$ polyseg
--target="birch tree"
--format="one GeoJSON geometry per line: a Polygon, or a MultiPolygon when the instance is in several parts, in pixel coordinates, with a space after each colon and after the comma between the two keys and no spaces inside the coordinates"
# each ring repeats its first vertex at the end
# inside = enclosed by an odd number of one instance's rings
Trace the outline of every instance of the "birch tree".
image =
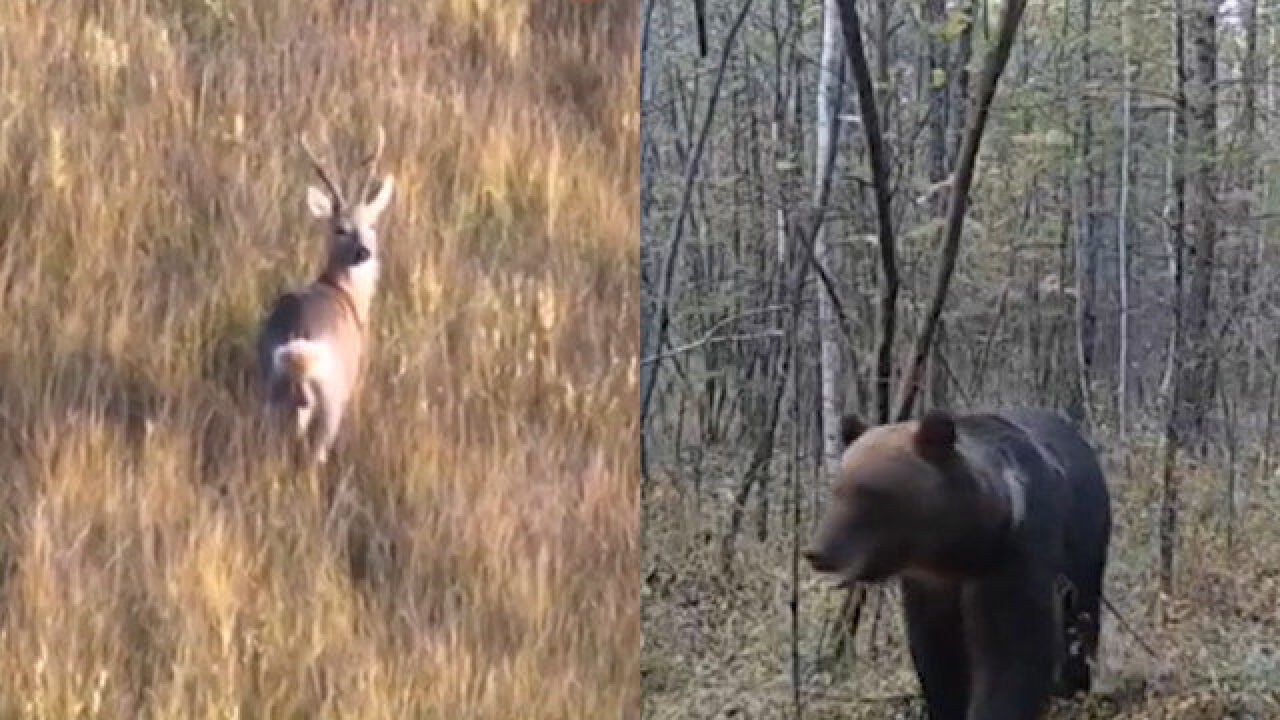
{"type": "MultiPolygon", "coordinates": [[[[837,138],[838,122],[835,112],[835,93],[840,92],[845,57],[840,42],[839,11],[837,0],[824,0],[823,7],[821,52],[816,96],[817,100],[814,187],[815,206],[819,201],[824,177],[828,174],[827,162],[837,138]]],[[[822,454],[827,478],[834,478],[842,448],[840,441],[840,419],[843,408],[843,395],[840,390],[841,362],[839,323],[830,292],[820,292],[818,303],[818,335],[820,339],[822,454]]],[[[835,271],[837,258],[828,245],[825,228],[820,226],[814,239],[815,254],[819,263],[828,270],[835,271]]]]}

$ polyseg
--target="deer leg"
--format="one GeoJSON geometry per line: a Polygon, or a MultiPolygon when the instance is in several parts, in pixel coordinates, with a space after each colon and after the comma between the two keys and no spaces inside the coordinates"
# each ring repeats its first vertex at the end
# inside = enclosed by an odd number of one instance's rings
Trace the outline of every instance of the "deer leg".
{"type": "Polygon", "coordinates": [[[314,405],[315,411],[309,430],[309,436],[314,460],[317,465],[323,465],[327,460],[329,451],[335,441],[340,425],[345,403],[320,389],[314,394],[318,401],[314,405]]]}

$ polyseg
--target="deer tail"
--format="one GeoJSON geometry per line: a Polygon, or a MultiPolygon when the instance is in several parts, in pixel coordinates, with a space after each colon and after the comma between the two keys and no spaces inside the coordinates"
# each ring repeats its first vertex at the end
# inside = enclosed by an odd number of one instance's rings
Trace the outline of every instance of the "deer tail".
{"type": "Polygon", "coordinates": [[[313,340],[302,338],[295,338],[280,346],[273,352],[273,360],[277,373],[286,377],[291,381],[299,384],[323,374],[329,351],[326,346],[313,340]]]}

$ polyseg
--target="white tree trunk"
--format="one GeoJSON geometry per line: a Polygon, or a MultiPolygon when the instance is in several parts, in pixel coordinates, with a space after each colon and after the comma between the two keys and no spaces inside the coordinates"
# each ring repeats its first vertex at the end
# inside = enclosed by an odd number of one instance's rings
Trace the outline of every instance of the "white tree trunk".
{"type": "MultiPolygon", "coordinates": [[[[836,313],[830,296],[825,292],[819,292],[818,314],[821,378],[821,404],[823,439],[823,466],[829,482],[835,478],[842,449],[840,443],[840,417],[843,410],[840,391],[841,357],[836,313]]],[[[815,173],[815,203],[819,194],[831,145],[835,141],[834,94],[833,90],[844,55],[842,51],[838,9],[835,0],[824,0],[822,45],[817,94],[817,133],[815,173]]],[[[820,229],[815,239],[815,256],[825,267],[834,269],[833,254],[825,238],[825,229],[820,229]]]]}

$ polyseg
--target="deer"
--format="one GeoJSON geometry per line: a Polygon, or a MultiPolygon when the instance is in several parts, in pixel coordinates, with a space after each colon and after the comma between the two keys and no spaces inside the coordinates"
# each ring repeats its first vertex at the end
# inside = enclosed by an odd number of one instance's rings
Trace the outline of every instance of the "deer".
{"type": "Polygon", "coordinates": [[[307,186],[305,203],[313,217],[327,222],[327,258],[319,277],[302,289],[285,292],[278,297],[262,325],[257,344],[268,414],[301,444],[316,465],[324,465],[337,438],[344,414],[360,382],[370,312],[379,276],[378,238],[375,225],[391,201],[395,178],[388,173],[370,198],[369,193],[385,143],[385,131],[379,126],[376,146],[365,161],[369,169],[352,203],[348,201],[339,184],[320,161],[303,135],[299,142],[323,187],[307,186]]]}

